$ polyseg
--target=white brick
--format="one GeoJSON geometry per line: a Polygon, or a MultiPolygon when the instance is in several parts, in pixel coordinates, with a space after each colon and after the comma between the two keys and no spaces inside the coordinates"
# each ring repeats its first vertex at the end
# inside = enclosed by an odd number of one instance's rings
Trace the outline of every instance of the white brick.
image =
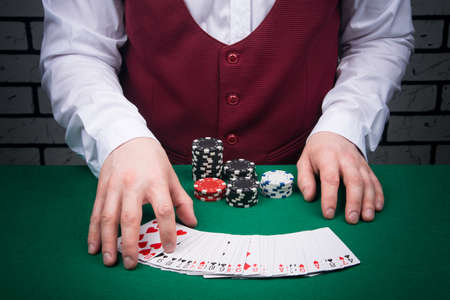
{"type": "Polygon", "coordinates": [[[437,54],[431,53],[426,54],[413,54],[405,75],[404,80],[450,80],[450,53],[441,53],[437,54]]]}
{"type": "Polygon", "coordinates": [[[41,22],[33,22],[30,24],[32,35],[32,41],[33,49],[38,50],[40,50],[43,36],[43,23],[41,22]]]}
{"type": "Polygon", "coordinates": [[[439,164],[450,164],[450,145],[438,145],[436,151],[436,163],[439,164]]]}
{"type": "Polygon", "coordinates": [[[40,159],[39,150],[36,148],[0,148],[0,165],[40,165],[40,159]]]}
{"type": "Polygon", "coordinates": [[[27,41],[25,24],[21,22],[0,22],[0,50],[26,50],[28,46],[27,45],[27,41]]]}
{"type": "Polygon", "coordinates": [[[443,88],[442,95],[442,99],[441,110],[448,111],[450,111],[450,85],[444,85],[443,88]]]}
{"type": "Polygon", "coordinates": [[[450,141],[450,116],[392,116],[389,122],[387,138],[388,141],[450,141]]]}
{"type": "Polygon", "coordinates": [[[442,20],[415,20],[414,23],[415,30],[415,34],[416,48],[426,48],[430,49],[435,48],[440,48],[442,44],[443,37],[444,21],[442,20]]]}
{"type": "Polygon", "coordinates": [[[0,81],[7,82],[40,82],[41,77],[39,67],[39,55],[0,55],[0,81]]]}
{"type": "Polygon", "coordinates": [[[368,153],[369,162],[373,164],[430,164],[430,158],[431,146],[420,146],[382,146],[378,147],[376,151],[372,153],[368,153]]]}
{"type": "Polygon", "coordinates": [[[450,14],[450,1],[446,0],[413,0],[411,1],[412,5],[412,11],[413,15],[446,15],[450,14]]]}
{"type": "Polygon", "coordinates": [[[38,88],[39,107],[40,112],[42,113],[51,114],[52,112],[51,104],[49,99],[47,95],[42,88],[38,88]]]}
{"type": "Polygon", "coordinates": [[[389,103],[389,107],[392,112],[407,111],[428,111],[434,109],[436,101],[437,95],[437,87],[434,85],[403,85],[402,88],[402,92],[397,96],[389,103]]]}
{"type": "Polygon", "coordinates": [[[32,92],[31,88],[27,87],[0,87],[0,114],[29,113],[34,113],[34,108],[32,96],[32,92]]]}
{"type": "Polygon", "coordinates": [[[12,17],[19,16],[39,17],[43,16],[42,1],[40,0],[0,0],[0,16],[12,17]]]}
{"type": "Polygon", "coordinates": [[[48,144],[57,143],[64,143],[64,129],[59,126],[54,119],[50,118],[2,118],[0,121],[0,143],[50,143],[48,144]]]}
{"type": "Polygon", "coordinates": [[[86,164],[83,158],[69,149],[70,148],[45,148],[44,151],[45,164],[48,165],[86,165],[86,164]]]}

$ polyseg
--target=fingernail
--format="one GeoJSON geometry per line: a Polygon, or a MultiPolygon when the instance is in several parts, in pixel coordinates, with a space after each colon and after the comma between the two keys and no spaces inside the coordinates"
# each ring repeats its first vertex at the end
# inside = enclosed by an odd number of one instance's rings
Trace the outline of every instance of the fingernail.
{"type": "Polygon", "coordinates": [[[369,219],[373,219],[374,217],[374,211],[371,209],[366,209],[365,212],[365,217],[369,219]]]}
{"type": "Polygon", "coordinates": [[[94,254],[95,250],[95,245],[91,243],[88,243],[88,253],[93,254],[94,254]]]}
{"type": "Polygon", "coordinates": [[[333,208],[328,208],[330,209],[327,209],[326,213],[326,217],[329,219],[332,219],[334,217],[335,211],[333,208]]]}
{"type": "Polygon", "coordinates": [[[175,249],[175,245],[171,243],[167,243],[164,247],[164,251],[167,253],[170,253],[174,251],[175,249]]]}
{"type": "Polygon", "coordinates": [[[129,256],[125,256],[123,260],[123,261],[125,268],[129,269],[134,267],[135,264],[133,259],[129,256]]]}
{"type": "Polygon", "coordinates": [[[383,207],[383,205],[381,201],[376,203],[376,208],[377,210],[381,210],[383,207]]]}
{"type": "Polygon", "coordinates": [[[355,224],[357,223],[359,218],[359,214],[357,212],[353,211],[352,211],[349,216],[349,219],[351,223],[355,224]]]}
{"type": "Polygon", "coordinates": [[[103,261],[106,263],[110,263],[112,259],[112,255],[108,252],[104,252],[103,255],[103,261]]]}

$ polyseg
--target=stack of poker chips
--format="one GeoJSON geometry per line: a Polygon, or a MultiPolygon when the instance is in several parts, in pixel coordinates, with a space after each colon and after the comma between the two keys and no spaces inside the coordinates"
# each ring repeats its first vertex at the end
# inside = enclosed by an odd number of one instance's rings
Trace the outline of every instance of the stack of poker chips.
{"type": "Polygon", "coordinates": [[[230,179],[230,180],[227,186],[226,197],[226,201],[230,207],[248,208],[253,206],[258,203],[258,188],[259,182],[255,179],[247,177],[238,177],[230,179]]]}
{"type": "Polygon", "coordinates": [[[197,180],[194,184],[194,196],[198,199],[202,201],[209,202],[214,202],[219,201],[225,196],[227,185],[223,180],[216,178],[204,178],[197,180]]]}
{"type": "Polygon", "coordinates": [[[268,171],[262,174],[260,184],[261,193],[266,197],[279,199],[282,198],[286,198],[292,195],[293,189],[294,176],[290,173],[280,170],[271,170],[273,171],[268,171]]]}
{"type": "Polygon", "coordinates": [[[205,137],[203,138],[195,139],[192,144],[192,172],[193,180],[195,181],[202,178],[212,177],[215,178],[220,178],[222,174],[223,156],[223,144],[221,140],[209,137],[205,137]]]}
{"type": "Polygon", "coordinates": [[[227,181],[233,179],[241,177],[257,179],[257,176],[255,168],[255,163],[241,158],[242,159],[238,159],[230,160],[225,163],[223,167],[223,179],[227,181]]]}

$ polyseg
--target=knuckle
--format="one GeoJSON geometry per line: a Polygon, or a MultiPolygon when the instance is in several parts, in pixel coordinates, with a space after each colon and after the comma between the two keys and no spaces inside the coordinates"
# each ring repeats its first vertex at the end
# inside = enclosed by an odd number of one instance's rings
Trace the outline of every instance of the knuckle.
{"type": "Polygon", "coordinates": [[[96,225],[100,223],[101,222],[101,218],[100,216],[96,214],[92,214],[90,218],[90,224],[96,225]]]}
{"type": "Polygon", "coordinates": [[[340,180],[339,175],[335,174],[325,174],[323,178],[324,182],[329,185],[334,186],[339,186],[339,184],[340,180]]]}
{"type": "Polygon", "coordinates": [[[115,224],[115,219],[112,215],[108,214],[102,214],[101,219],[101,221],[102,225],[106,225],[106,226],[115,224]]]}
{"type": "Polygon", "coordinates": [[[135,185],[136,183],[136,172],[133,170],[126,170],[122,175],[122,182],[125,187],[131,187],[135,185]]]}
{"type": "Polygon", "coordinates": [[[344,166],[352,166],[356,165],[356,161],[355,156],[351,153],[345,152],[347,153],[342,154],[341,157],[341,161],[344,166]]]}
{"type": "Polygon", "coordinates": [[[351,198],[347,199],[347,205],[346,205],[349,210],[354,210],[361,211],[362,199],[355,197],[349,197],[351,198]]]}
{"type": "Polygon", "coordinates": [[[170,217],[173,213],[173,210],[172,206],[167,203],[165,203],[160,205],[159,205],[156,210],[156,214],[161,217],[164,218],[170,217]]]}
{"type": "Polygon", "coordinates": [[[353,187],[357,187],[358,188],[363,186],[363,180],[361,176],[359,175],[353,174],[355,175],[349,175],[348,178],[348,184],[353,187]]]}
{"type": "Polygon", "coordinates": [[[124,226],[130,225],[134,225],[140,223],[139,217],[137,215],[128,213],[123,213],[121,217],[121,224],[126,225],[124,226]]]}

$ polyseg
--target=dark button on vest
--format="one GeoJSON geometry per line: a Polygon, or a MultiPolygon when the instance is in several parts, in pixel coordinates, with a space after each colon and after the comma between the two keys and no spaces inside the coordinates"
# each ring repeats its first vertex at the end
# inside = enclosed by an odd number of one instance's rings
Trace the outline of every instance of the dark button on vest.
{"type": "Polygon", "coordinates": [[[235,105],[239,104],[240,100],[239,96],[236,94],[229,94],[226,99],[227,99],[227,103],[231,105],[235,105]]]}

